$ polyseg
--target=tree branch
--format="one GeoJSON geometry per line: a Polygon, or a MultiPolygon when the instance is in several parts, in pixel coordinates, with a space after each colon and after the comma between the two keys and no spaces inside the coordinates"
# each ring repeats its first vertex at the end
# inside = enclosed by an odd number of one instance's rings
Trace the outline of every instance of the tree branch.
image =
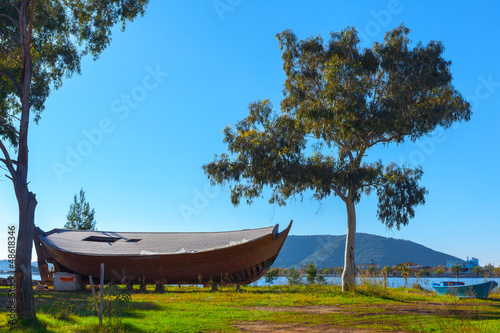
{"type": "MultiPolygon", "coordinates": [[[[27,44],[29,49],[31,49],[31,42],[33,29],[34,13],[34,0],[31,0],[30,5],[30,18],[29,25],[28,40],[27,44]]],[[[31,65],[31,56],[30,58],[30,67],[31,65]]]]}
{"type": "Polygon", "coordinates": [[[382,142],[389,142],[395,139],[397,137],[395,136],[390,136],[392,137],[384,138],[379,138],[374,141],[371,144],[370,142],[370,147],[382,142]]]}
{"type": "Polygon", "coordinates": [[[0,74],[6,76],[13,84],[16,90],[17,95],[20,96],[21,94],[21,89],[18,83],[14,78],[14,77],[7,72],[0,70],[0,74]]]}
{"type": "MultiPolygon", "coordinates": [[[[12,180],[13,180],[14,177],[15,179],[16,173],[13,166],[14,162],[12,161],[8,152],[2,141],[0,139],[0,149],[3,152],[5,159],[0,159],[6,166],[12,177],[13,178],[7,177],[12,180]]],[[[17,164],[17,162],[14,163],[17,164]]]]}
{"type": "Polygon", "coordinates": [[[0,4],[0,8],[5,7],[3,6],[11,5],[15,8],[18,13],[19,13],[19,10],[15,3],[16,2],[14,2],[10,1],[12,2],[7,2],[0,4]]]}
{"type": "Polygon", "coordinates": [[[8,15],[4,14],[0,14],[0,17],[4,17],[11,21],[18,29],[19,27],[19,26],[18,22],[13,19],[13,18],[8,15]]]}
{"type": "Polygon", "coordinates": [[[372,187],[370,186],[380,187],[378,186],[384,187],[384,185],[377,182],[371,182],[373,183],[362,184],[360,187],[360,189],[362,189],[366,187],[372,187]]]}
{"type": "Polygon", "coordinates": [[[408,136],[417,132],[417,130],[413,130],[415,131],[409,131],[399,135],[395,135],[385,138],[384,137],[376,139],[371,143],[368,145],[371,147],[381,142],[387,142],[387,143],[397,138],[398,137],[403,137],[408,136]]]}
{"type": "Polygon", "coordinates": [[[15,2],[9,1],[11,2],[7,2],[0,4],[0,9],[5,6],[10,5],[11,5],[15,8],[18,13],[19,13],[19,9],[16,5],[15,2]]]}
{"type": "Polygon", "coordinates": [[[354,160],[354,158],[352,152],[351,146],[345,142],[344,142],[340,140],[335,142],[335,143],[345,151],[349,158],[350,162],[353,162],[354,160]]]}
{"type": "Polygon", "coordinates": [[[348,150],[347,153],[351,162],[355,161],[354,160],[354,158],[351,150],[348,150]]]}
{"type": "MultiPolygon", "coordinates": [[[[2,158],[0,158],[0,161],[4,163],[5,164],[7,164],[7,160],[2,158]]],[[[15,165],[17,165],[17,161],[15,160],[11,160],[10,162],[15,165]]]]}
{"type": "Polygon", "coordinates": [[[6,124],[0,124],[0,127],[5,127],[9,128],[15,132],[15,133],[19,135],[19,132],[14,126],[6,124]]]}
{"type": "Polygon", "coordinates": [[[338,196],[345,202],[347,201],[347,197],[342,193],[340,189],[333,185],[330,185],[330,189],[334,191],[337,195],[338,196]]]}
{"type": "Polygon", "coordinates": [[[357,169],[361,165],[361,161],[363,157],[365,152],[366,152],[366,148],[362,148],[364,149],[361,149],[356,157],[355,161],[357,169]]]}

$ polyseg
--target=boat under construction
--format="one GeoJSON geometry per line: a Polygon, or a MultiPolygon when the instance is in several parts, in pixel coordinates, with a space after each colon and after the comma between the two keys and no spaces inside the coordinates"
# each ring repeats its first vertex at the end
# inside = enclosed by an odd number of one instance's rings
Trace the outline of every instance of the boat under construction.
{"type": "Polygon", "coordinates": [[[37,252],[40,274],[43,282],[48,280],[48,263],[54,264],[54,272],[63,272],[81,275],[83,281],[87,280],[88,276],[99,277],[101,264],[105,265],[104,281],[130,285],[137,284],[224,284],[246,285],[252,283],[263,276],[276,259],[289,233],[292,222],[280,233],[278,225],[262,228],[223,232],[116,232],[55,229],[45,232],[36,226],[35,231],[35,247],[37,252]]]}

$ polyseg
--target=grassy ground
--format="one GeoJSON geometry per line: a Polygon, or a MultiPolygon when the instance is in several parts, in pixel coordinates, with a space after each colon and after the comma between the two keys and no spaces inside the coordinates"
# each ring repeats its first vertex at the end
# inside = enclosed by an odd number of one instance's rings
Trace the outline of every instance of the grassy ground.
{"type": "Polygon", "coordinates": [[[391,288],[386,289],[379,285],[366,283],[352,292],[342,293],[339,286],[319,285],[259,287],[244,287],[241,292],[235,292],[234,288],[225,288],[221,291],[215,292],[195,287],[170,287],[163,293],[156,293],[151,289],[144,293],[133,292],[131,302],[123,302],[121,309],[117,301],[111,303],[111,312],[115,314],[111,319],[105,314],[103,328],[99,327],[97,314],[91,307],[93,297],[90,291],[70,292],[34,291],[37,311],[37,321],[32,323],[18,322],[13,326],[8,323],[6,307],[9,300],[5,289],[0,289],[0,331],[18,330],[28,332],[236,332],[368,332],[376,331],[407,332],[500,332],[500,294],[494,293],[489,300],[472,300],[438,296],[434,293],[419,289],[391,288]]]}

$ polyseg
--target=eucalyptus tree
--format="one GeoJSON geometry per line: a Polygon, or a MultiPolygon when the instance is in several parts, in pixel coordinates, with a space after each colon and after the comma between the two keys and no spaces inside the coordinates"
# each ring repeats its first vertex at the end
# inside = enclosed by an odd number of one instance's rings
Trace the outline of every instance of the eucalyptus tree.
{"type": "Polygon", "coordinates": [[[257,100],[249,105],[249,115],[233,127],[229,126],[224,129],[224,141],[229,152],[215,157],[214,161],[202,166],[213,184],[231,185],[231,201],[236,206],[244,197],[249,204],[268,187],[272,190],[269,202],[284,205],[289,198],[304,195],[305,190],[312,190],[316,199],[321,201],[332,194],[344,201],[347,211],[347,229],[344,268],[342,276],[343,291],[355,286],[354,265],[356,222],[355,206],[364,194],[368,195],[374,191],[378,197],[378,217],[388,228],[405,226],[414,215],[416,206],[425,203],[426,189],[418,184],[423,174],[422,168],[390,163],[384,166],[381,161],[368,161],[366,157],[372,147],[413,141],[430,134],[438,127],[447,128],[457,121],[469,121],[471,113],[470,106],[454,88],[450,71],[450,62],[442,58],[444,48],[441,42],[432,41],[425,45],[418,43],[413,46],[408,38],[409,29],[402,25],[386,33],[383,43],[374,43],[372,48],[360,49],[356,28],[350,28],[332,33],[327,43],[318,35],[300,41],[290,29],[277,34],[282,54],[283,66],[286,77],[280,111],[274,111],[269,100],[257,100]]]}
{"type": "Polygon", "coordinates": [[[32,250],[35,208],[37,204],[36,196],[28,187],[28,132],[31,116],[37,124],[44,109],[44,104],[51,91],[60,87],[64,78],[80,73],[82,56],[91,55],[96,60],[103,50],[110,44],[112,27],[119,23],[123,30],[127,21],[131,21],[139,15],[143,15],[149,0],[70,0],[66,1],[48,0],[17,0],[7,1],[1,0],[0,5],[0,146],[3,156],[0,160],[7,172],[6,177],[12,181],[19,208],[19,221],[15,269],[16,275],[16,313],[22,318],[30,318],[35,316],[31,276],[31,254],[32,250]]]}

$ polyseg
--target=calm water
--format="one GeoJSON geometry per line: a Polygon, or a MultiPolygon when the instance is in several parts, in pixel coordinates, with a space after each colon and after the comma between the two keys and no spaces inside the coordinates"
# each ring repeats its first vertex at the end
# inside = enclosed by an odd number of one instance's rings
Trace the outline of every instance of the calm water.
{"type": "MultiPolygon", "coordinates": [[[[428,290],[432,290],[432,283],[438,283],[444,281],[456,281],[456,278],[444,277],[426,277],[424,278],[408,278],[407,285],[409,287],[416,283],[420,284],[424,288],[428,290]]],[[[387,287],[404,287],[405,283],[404,279],[400,277],[389,277],[387,280],[387,287]]],[[[481,283],[486,280],[482,277],[476,278],[460,278],[459,281],[469,284],[481,283]]],[[[357,277],[357,283],[360,284],[366,280],[383,285],[383,278],[361,278],[357,277]]],[[[341,285],[341,277],[325,277],[326,284],[341,285]]],[[[279,277],[274,281],[273,285],[288,285],[288,281],[286,277],[279,277]]],[[[270,286],[265,282],[265,278],[261,278],[252,285],[261,286],[270,286]]],[[[487,279],[488,281],[492,280],[497,282],[500,286],[500,278],[493,278],[491,279],[487,279]]],[[[301,279],[303,283],[307,282],[305,277],[301,279]]]]}
{"type": "MultiPolygon", "coordinates": [[[[37,274],[33,274],[32,276],[32,280],[36,280],[40,281],[41,279],[40,275],[37,274]]],[[[7,278],[11,275],[9,274],[0,274],[0,278],[7,278]]]]}
{"type": "MultiPolygon", "coordinates": [[[[433,277],[427,278],[418,278],[418,282],[416,278],[409,278],[407,281],[407,286],[410,287],[416,283],[420,284],[424,288],[428,290],[432,290],[432,283],[438,283],[444,281],[456,281],[456,278],[445,277],[445,278],[433,277]]],[[[404,287],[404,279],[400,277],[389,277],[387,281],[387,287],[404,287]]],[[[460,281],[466,284],[472,284],[484,282],[485,278],[479,277],[481,278],[460,278],[460,281]]],[[[341,277],[325,277],[326,284],[341,285],[341,277]]],[[[382,285],[383,285],[383,278],[359,278],[358,276],[357,281],[358,285],[364,281],[362,280],[371,280],[382,285]]],[[[278,277],[272,285],[289,285],[286,277],[278,277]]],[[[261,279],[253,283],[254,286],[270,286],[271,284],[265,283],[265,278],[261,278],[261,279]]],[[[41,279],[40,275],[34,274],[31,279],[40,281],[41,279]]],[[[7,278],[10,274],[0,274],[0,278],[7,278]]],[[[500,278],[487,279],[492,280],[497,282],[500,286],[500,278]]],[[[302,282],[306,284],[306,277],[302,278],[302,282]]]]}

